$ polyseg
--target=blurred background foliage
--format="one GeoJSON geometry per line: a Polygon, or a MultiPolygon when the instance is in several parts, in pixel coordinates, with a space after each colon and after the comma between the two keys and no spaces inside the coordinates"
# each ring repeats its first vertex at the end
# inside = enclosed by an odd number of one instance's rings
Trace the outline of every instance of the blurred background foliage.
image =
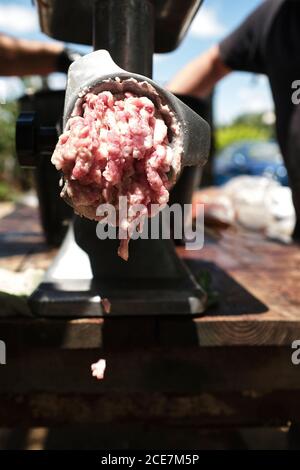
{"type": "Polygon", "coordinates": [[[17,101],[12,101],[0,105],[0,201],[13,200],[22,187],[22,184],[20,176],[20,170],[15,158],[15,125],[19,107],[17,101]]]}
{"type": "Polygon", "coordinates": [[[235,119],[231,124],[224,126],[217,127],[215,134],[215,146],[217,151],[221,151],[228,146],[239,141],[246,140],[263,141],[275,138],[275,132],[273,116],[269,116],[265,114],[244,114],[235,119]]]}

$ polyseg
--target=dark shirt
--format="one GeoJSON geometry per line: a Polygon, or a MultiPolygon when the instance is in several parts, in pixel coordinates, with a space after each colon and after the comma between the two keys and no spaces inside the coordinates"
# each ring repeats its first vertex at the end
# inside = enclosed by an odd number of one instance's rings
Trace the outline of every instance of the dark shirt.
{"type": "Polygon", "coordinates": [[[224,63],[233,70],[245,71],[266,74],[269,79],[274,100],[276,115],[276,126],[278,139],[286,164],[293,193],[294,202],[298,217],[300,219],[300,106],[292,103],[292,82],[300,79],[300,0],[265,0],[241,25],[220,43],[220,54],[224,63]]]}

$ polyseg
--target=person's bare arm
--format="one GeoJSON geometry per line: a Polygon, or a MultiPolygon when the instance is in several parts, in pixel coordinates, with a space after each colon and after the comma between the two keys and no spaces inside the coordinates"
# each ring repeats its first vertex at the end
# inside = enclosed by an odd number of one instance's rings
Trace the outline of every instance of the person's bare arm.
{"type": "Polygon", "coordinates": [[[0,33],[0,76],[7,76],[14,75],[18,76],[31,75],[46,75],[57,70],[57,64],[58,56],[63,52],[63,45],[56,43],[49,43],[36,41],[32,41],[14,38],[0,33]]]}
{"type": "Polygon", "coordinates": [[[217,44],[200,56],[195,59],[184,67],[167,85],[167,89],[173,93],[182,94],[186,94],[197,97],[206,97],[212,90],[214,85],[222,78],[226,75],[231,72],[231,69],[226,66],[221,59],[219,47],[217,44]]]}

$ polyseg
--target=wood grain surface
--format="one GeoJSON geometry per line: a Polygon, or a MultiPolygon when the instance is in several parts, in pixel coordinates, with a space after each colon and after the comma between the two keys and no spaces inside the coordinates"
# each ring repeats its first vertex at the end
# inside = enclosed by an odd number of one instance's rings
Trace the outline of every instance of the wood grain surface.
{"type": "MultiPolygon", "coordinates": [[[[219,294],[219,303],[207,310],[205,315],[198,318],[185,317],[175,318],[141,319],[130,328],[130,320],[114,319],[114,324],[108,319],[104,322],[99,319],[61,320],[25,320],[26,328],[22,319],[5,319],[5,312],[1,311],[1,332],[7,331],[12,327],[12,323],[21,336],[25,326],[27,338],[42,335],[55,343],[58,330],[67,331],[62,341],[61,347],[100,347],[103,336],[113,329],[115,338],[123,342],[130,340],[134,344],[133,338],[136,325],[141,324],[142,335],[134,335],[137,342],[145,341],[164,346],[193,343],[201,346],[250,345],[290,345],[294,339],[300,338],[300,278],[300,248],[295,245],[287,246],[265,240],[262,235],[230,229],[223,232],[219,240],[207,235],[204,248],[199,251],[187,251],[182,248],[177,250],[197,276],[208,272],[212,280],[212,286],[219,294]]],[[[47,269],[56,251],[45,245],[36,209],[20,205],[15,210],[0,219],[0,267],[18,271],[31,267],[47,269]]]]}
{"type": "MultiPolygon", "coordinates": [[[[291,341],[300,338],[300,275],[299,270],[300,252],[297,246],[285,246],[267,241],[260,235],[228,229],[217,236],[207,236],[204,249],[195,252],[178,249],[179,255],[185,259],[197,277],[205,272],[210,274],[213,288],[219,292],[219,303],[212,307],[202,317],[172,317],[52,319],[7,317],[0,309],[0,337],[7,344],[7,364],[0,367],[0,423],[9,425],[139,421],[203,426],[216,425],[231,425],[284,424],[292,420],[300,420],[299,394],[300,390],[300,369],[291,363],[291,341]],[[96,382],[90,374],[90,364],[104,356],[107,361],[107,371],[104,382],[96,382]]],[[[18,271],[31,267],[47,268],[56,253],[45,246],[36,209],[20,206],[0,219],[0,267],[18,271]]]]}

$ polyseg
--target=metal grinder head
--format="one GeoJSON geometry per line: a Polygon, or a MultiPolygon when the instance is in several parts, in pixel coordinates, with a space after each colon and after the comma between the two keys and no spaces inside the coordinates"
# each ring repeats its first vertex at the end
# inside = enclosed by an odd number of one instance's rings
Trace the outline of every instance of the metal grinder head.
{"type": "Polygon", "coordinates": [[[168,108],[179,126],[179,134],[180,144],[182,148],[181,157],[181,168],[194,165],[203,166],[206,162],[209,154],[210,140],[210,128],[206,121],[188,107],[179,99],[149,78],[141,75],[129,72],[119,67],[112,59],[108,51],[104,50],[98,50],[82,57],[73,62],[69,69],[65,101],[63,121],[64,130],[68,120],[72,114],[77,113],[82,98],[86,93],[91,92],[97,93],[103,91],[109,91],[116,93],[130,91],[138,95],[148,96],[154,103],[168,108]]]}

